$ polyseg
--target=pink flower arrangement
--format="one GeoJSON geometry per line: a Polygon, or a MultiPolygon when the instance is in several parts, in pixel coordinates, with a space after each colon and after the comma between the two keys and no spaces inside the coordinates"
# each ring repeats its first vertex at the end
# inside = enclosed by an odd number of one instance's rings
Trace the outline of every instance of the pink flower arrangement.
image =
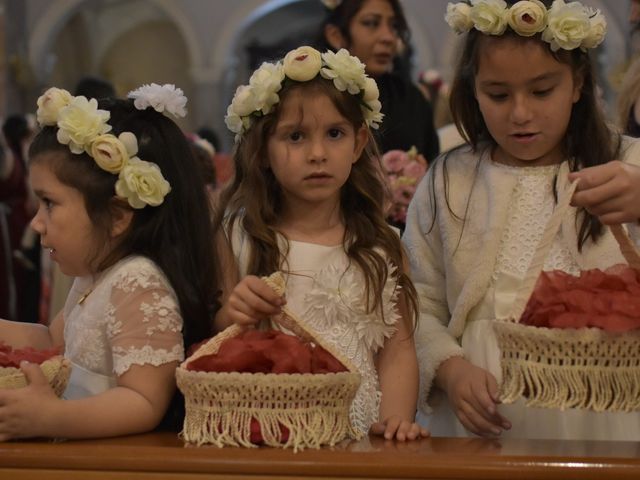
{"type": "Polygon", "coordinates": [[[392,194],[392,203],[387,212],[388,218],[397,223],[404,223],[406,219],[407,209],[410,202],[415,192],[417,184],[422,178],[426,172],[428,164],[423,155],[418,153],[416,148],[412,147],[409,151],[395,150],[389,151],[382,156],[382,163],[386,173],[387,182],[392,194]]]}

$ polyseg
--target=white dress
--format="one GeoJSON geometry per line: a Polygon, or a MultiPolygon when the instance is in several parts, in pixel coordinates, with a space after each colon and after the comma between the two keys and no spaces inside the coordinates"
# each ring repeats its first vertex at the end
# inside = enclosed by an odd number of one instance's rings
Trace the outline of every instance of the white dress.
{"type": "MultiPolygon", "coordinates": [[[[393,270],[387,280],[383,296],[383,317],[378,313],[367,314],[365,310],[365,283],[361,270],[354,265],[349,266],[349,260],[342,246],[327,246],[289,240],[289,249],[286,266],[282,268],[286,275],[286,288],[287,308],[305,321],[323,338],[353,363],[361,375],[361,383],[350,409],[350,419],[354,428],[363,434],[367,434],[371,425],[378,420],[381,394],[375,362],[376,353],[383,346],[385,339],[394,335],[399,317],[396,307],[398,291],[393,270]]],[[[232,242],[241,277],[246,275],[247,242],[241,233],[236,233],[232,242]]],[[[234,228],[234,232],[238,232],[241,228],[234,228]]]]}
{"type": "Polygon", "coordinates": [[[64,327],[65,357],[72,362],[72,370],[69,382],[63,396],[69,400],[95,395],[115,386],[117,377],[125,373],[133,365],[159,365],[184,359],[181,318],[177,298],[166,277],[153,261],[141,256],[130,256],[97,275],[76,278],[74,282],[64,307],[64,327]]]}
{"type": "MultiPolygon", "coordinates": [[[[496,317],[496,309],[508,308],[510,289],[503,289],[502,285],[516,285],[524,276],[546,224],[554,209],[553,184],[559,166],[533,167],[514,167],[493,163],[492,168],[509,169],[518,174],[518,182],[510,208],[509,217],[500,245],[499,252],[489,288],[482,303],[471,312],[461,342],[466,359],[492,373],[500,385],[501,379],[500,352],[492,325],[492,319],[496,317]]],[[[510,405],[498,405],[498,411],[512,423],[512,429],[502,433],[501,437],[521,437],[521,432],[526,432],[526,438],[541,439],[639,440],[640,412],[619,413],[607,412],[600,413],[582,409],[554,409],[526,407],[521,399],[510,405]]],[[[463,427],[452,410],[446,397],[442,392],[436,391],[432,402],[433,412],[429,417],[420,416],[419,421],[429,426],[434,436],[474,436],[463,427]]],[[[581,271],[564,243],[561,232],[559,232],[543,267],[544,271],[559,270],[575,275],[581,271]]]]}

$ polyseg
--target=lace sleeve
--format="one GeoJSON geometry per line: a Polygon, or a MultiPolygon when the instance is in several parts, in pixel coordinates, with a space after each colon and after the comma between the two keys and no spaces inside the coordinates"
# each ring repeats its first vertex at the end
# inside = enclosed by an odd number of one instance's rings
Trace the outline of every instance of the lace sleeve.
{"type": "Polygon", "coordinates": [[[175,294],[164,276],[152,262],[145,260],[135,264],[135,268],[129,268],[115,277],[111,292],[111,309],[107,322],[107,338],[110,343],[113,357],[113,370],[118,375],[122,375],[133,365],[141,365],[150,364],[156,366],[175,361],[182,361],[184,357],[182,330],[183,322],[175,294]]]}

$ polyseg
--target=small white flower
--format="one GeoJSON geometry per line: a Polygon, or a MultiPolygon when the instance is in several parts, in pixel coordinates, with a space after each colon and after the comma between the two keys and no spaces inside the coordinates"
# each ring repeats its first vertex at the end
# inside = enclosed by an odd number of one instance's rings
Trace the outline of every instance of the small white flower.
{"type": "Polygon", "coordinates": [[[147,162],[142,160],[137,157],[132,157],[120,172],[119,177],[115,186],[116,193],[119,197],[126,198],[132,207],[138,209],[142,208],[146,205],[157,206],[161,204],[171,189],[169,184],[164,178],[157,164],[147,162]]]}
{"type": "Polygon", "coordinates": [[[329,51],[322,54],[322,59],[327,67],[321,69],[321,74],[324,78],[332,80],[336,88],[341,91],[347,91],[351,94],[358,94],[365,86],[365,66],[357,57],[350,55],[346,49],[341,49],[336,53],[329,51]]]}
{"type": "Polygon", "coordinates": [[[542,39],[550,43],[552,51],[556,51],[561,48],[567,50],[572,50],[580,46],[584,38],[586,38],[590,30],[590,23],[587,11],[579,2],[572,2],[567,4],[562,0],[555,0],[549,12],[548,26],[543,33],[542,39]]]}
{"type": "Polygon", "coordinates": [[[155,83],[151,83],[128,93],[128,98],[134,99],[134,104],[137,109],[142,110],[151,107],[161,113],[166,111],[176,117],[184,117],[186,114],[186,107],[187,99],[182,90],[171,84],[160,85],[155,83]]]}
{"type": "Polygon", "coordinates": [[[40,126],[52,126],[57,124],[59,111],[70,103],[73,97],[67,90],[51,87],[45,93],[38,98],[37,102],[38,108],[36,116],[40,126]]]}
{"type": "Polygon", "coordinates": [[[604,39],[606,33],[607,25],[604,15],[598,10],[593,11],[589,10],[588,12],[590,27],[586,37],[583,40],[580,47],[584,49],[589,48],[596,48],[604,39]]]}
{"type": "Polygon", "coordinates": [[[379,90],[376,81],[370,77],[366,77],[365,80],[363,98],[362,100],[366,103],[370,101],[377,100],[379,96],[379,90]]]}
{"type": "Polygon", "coordinates": [[[328,9],[333,10],[339,6],[342,2],[342,0],[321,0],[322,2],[328,9]]]}
{"type": "Polygon", "coordinates": [[[382,121],[384,116],[381,112],[381,102],[377,99],[368,101],[362,109],[365,121],[369,127],[374,129],[378,129],[379,125],[382,121]]]}
{"type": "Polygon", "coordinates": [[[261,111],[263,115],[267,115],[279,100],[278,93],[282,87],[282,83],[285,75],[284,70],[280,62],[274,64],[265,62],[253,74],[250,79],[249,84],[252,90],[252,94],[256,100],[256,110],[261,111]]]}
{"type": "Polygon", "coordinates": [[[284,57],[283,64],[284,74],[290,79],[301,82],[308,81],[316,77],[319,72],[322,65],[321,53],[312,47],[304,46],[291,51],[284,57]]]}
{"type": "Polygon", "coordinates": [[[507,21],[506,17],[507,11],[507,3],[503,0],[474,0],[471,9],[470,16],[477,30],[489,35],[502,35],[506,29],[507,25],[507,21]]]}
{"type": "Polygon", "coordinates": [[[447,10],[444,19],[454,31],[459,34],[467,32],[474,26],[473,22],[470,16],[471,6],[466,3],[460,2],[454,4],[450,2],[447,6],[447,10]]]}
{"type": "Polygon", "coordinates": [[[67,144],[73,153],[78,154],[89,150],[91,142],[97,137],[111,130],[111,126],[106,123],[110,117],[110,113],[105,110],[99,110],[95,99],[88,100],[83,96],[77,96],[72,99],[70,103],[59,111],[57,139],[61,144],[67,144]]]}
{"type": "Polygon", "coordinates": [[[521,0],[511,6],[507,14],[507,20],[510,27],[517,33],[522,36],[532,36],[544,30],[547,24],[547,11],[545,5],[538,0],[521,0]]]}

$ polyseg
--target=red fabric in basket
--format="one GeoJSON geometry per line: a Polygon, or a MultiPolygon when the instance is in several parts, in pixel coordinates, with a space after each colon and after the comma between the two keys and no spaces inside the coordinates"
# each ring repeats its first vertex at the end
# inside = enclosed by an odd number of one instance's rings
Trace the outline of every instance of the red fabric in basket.
{"type": "MultiPolygon", "coordinates": [[[[263,331],[253,330],[247,330],[241,334],[226,340],[221,344],[217,354],[204,355],[189,362],[186,368],[190,370],[214,372],[275,373],[308,373],[319,374],[343,372],[347,370],[335,357],[323,348],[303,341],[299,338],[276,330],[263,331]]],[[[250,439],[252,443],[259,444],[264,443],[259,422],[253,418],[250,425],[250,439]]],[[[290,432],[286,427],[281,425],[281,436],[280,440],[283,444],[288,440],[290,432]]]]}
{"type": "Polygon", "coordinates": [[[57,355],[60,355],[60,349],[56,348],[42,350],[38,350],[31,347],[27,347],[19,349],[15,349],[1,341],[0,343],[0,367],[12,367],[19,368],[20,362],[25,361],[32,363],[40,364],[49,359],[57,355]]]}
{"type": "Polygon", "coordinates": [[[604,271],[597,269],[583,271],[579,276],[574,276],[561,271],[542,272],[521,319],[520,323],[539,327],[558,328],[572,328],[593,327],[612,332],[624,332],[640,328],[640,276],[639,272],[625,265],[616,265],[604,271]]]}

